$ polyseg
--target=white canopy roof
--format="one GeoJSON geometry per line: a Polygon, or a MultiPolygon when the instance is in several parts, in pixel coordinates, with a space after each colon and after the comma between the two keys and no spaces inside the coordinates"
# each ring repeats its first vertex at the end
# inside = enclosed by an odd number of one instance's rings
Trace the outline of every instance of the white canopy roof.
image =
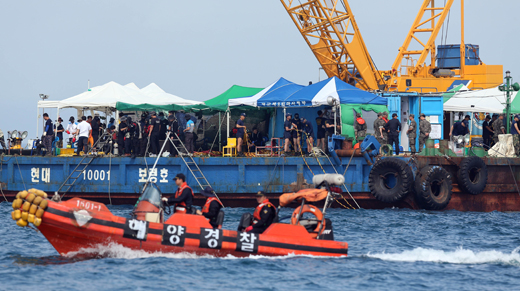
{"type": "MultiPolygon", "coordinates": [[[[447,111],[474,112],[503,113],[506,106],[506,97],[505,92],[501,92],[497,87],[488,89],[476,91],[460,91],[453,95],[444,105],[444,110],[447,111]]],[[[516,96],[516,92],[512,94],[511,103],[516,96]]]]}
{"type": "Polygon", "coordinates": [[[154,83],[152,83],[146,87],[140,90],[134,83],[130,83],[124,86],[112,81],[100,86],[94,87],[87,91],[72,97],[59,101],[38,101],[38,107],[43,108],[69,108],[98,110],[103,110],[109,107],[115,108],[117,103],[121,102],[134,105],[144,104],[163,105],[168,105],[172,104],[184,106],[189,105],[202,104],[202,102],[187,100],[171,94],[167,93],[154,83]]]}
{"type": "MultiPolygon", "coordinates": [[[[152,83],[147,86],[141,89],[143,93],[151,98],[150,100],[144,100],[147,102],[140,102],[145,103],[157,105],[166,105],[173,104],[182,106],[191,105],[201,104],[204,102],[201,102],[184,99],[175,95],[167,93],[156,84],[152,83]]],[[[129,103],[128,101],[124,103],[129,103]]]]}
{"type": "Polygon", "coordinates": [[[59,101],[38,101],[38,107],[45,108],[71,108],[82,109],[86,108],[91,109],[98,109],[116,106],[117,102],[122,102],[134,104],[140,104],[150,100],[150,98],[139,90],[127,86],[123,86],[115,82],[111,81],[101,86],[94,87],[87,91],[75,96],[59,101]]]}

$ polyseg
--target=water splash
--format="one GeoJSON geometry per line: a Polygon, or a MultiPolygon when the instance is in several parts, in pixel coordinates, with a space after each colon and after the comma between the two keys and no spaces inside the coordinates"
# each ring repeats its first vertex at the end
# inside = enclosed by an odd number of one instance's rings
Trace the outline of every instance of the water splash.
{"type": "Polygon", "coordinates": [[[78,251],[66,254],[66,257],[72,258],[73,257],[82,257],[86,256],[89,257],[108,258],[129,259],[133,259],[150,258],[159,257],[175,259],[187,259],[210,258],[214,258],[214,256],[208,255],[199,255],[188,253],[174,253],[152,252],[148,252],[141,250],[134,250],[113,242],[110,243],[97,245],[89,248],[84,248],[78,251]]]}
{"type": "MultiPolygon", "coordinates": [[[[181,253],[148,252],[141,250],[134,250],[113,242],[106,244],[98,245],[88,248],[84,248],[76,252],[71,252],[65,255],[65,257],[70,258],[84,257],[97,258],[135,259],[150,258],[190,259],[222,259],[226,260],[245,259],[265,259],[274,260],[287,259],[301,257],[324,259],[329,257],[306,255],[297,255],[291,254],[284,256],[277,256],[275,257],[259,255],[252,255],[245,257],[237,257],[232,255],[228,255],[224,257],[216,257],[212,255],[200,255],[183,252],[181,253]]],[[[338,257],[330,257],[335,259],[338,257]]]]}
{"type": "Polygon", "coordinates": [[[417,248],[399,253],[379,253],[373,254],[369,253],[364,257],[375,258],[387,261],[406,262],[432,262],[439,263],[462,264],[507,264],[520,266],[520,246],[510,253],[505,253],[493,250],[489,251],[483,251],[477,252],[460,248],[454,251],[447,251],[431,249],[417,248]]]}

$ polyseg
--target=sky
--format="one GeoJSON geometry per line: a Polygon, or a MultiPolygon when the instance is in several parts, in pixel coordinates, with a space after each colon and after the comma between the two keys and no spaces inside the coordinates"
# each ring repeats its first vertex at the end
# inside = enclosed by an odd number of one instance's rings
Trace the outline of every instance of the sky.
{"type": "MultiPolygon", "coordinates": [[[[280,1],[253,1],[249,0],[153,1],[118,0],[102,1],[14,1],[0,0],[0,99],[0,127],[6,135],[11,130],[28,131],[30,139],[36,137],[37,103],[40,93],[48,94],[51,100],[60,100],[85,92],[88,80],[93,87],[112,81],[125,84],[133,82],[142,88],[153,81],[168,92],[187,99],[204,101],[218,95],[234,84],[253,87],[265,87],[281,77],[303,85],[326,78],[314,56],[285,10],[280,1]]],[[[465,5],[465,43],[480,45],[480,56],[485,64],[501,64],[520,80],[520,64],[517,14],[520,9],[520,0],[489,1],[485,0],[468,0],[465,5]]],[[[369,52],[380,70],[389,69],[414,20],[422,2],[418,0],[350,0],[350,5],[369,52]]],[[[460,0],[455,0],[451,13],[447,44],[460,43],[460,0]]],[[[76,112],[70,110],[61,113],[64,120],[76,112]]],[[[50,117],[55,120],[56,112],[49,110],[50,117]]]]}

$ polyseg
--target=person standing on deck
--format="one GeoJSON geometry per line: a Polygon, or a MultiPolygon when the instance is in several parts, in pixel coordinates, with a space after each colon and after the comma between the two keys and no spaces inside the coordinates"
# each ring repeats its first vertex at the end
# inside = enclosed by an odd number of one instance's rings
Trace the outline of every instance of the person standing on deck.
{"type": "Polygon", "coordinates": [[[307,140],[307,153],[310,155],[314,146],[314,137],[312,124],[305,118],[303,118],[302,121],[303,121],[302,125],[303,129],[304,134],[305,133],[307,140]]]}
{"type": "Polygon", "coordinates": [[[56,147],[59,148],[63,148],[63,132],[65,131],[63,126],[62,124],[63,120],[60,116],[58,119],[57,125],[55,125],[56,133],[57,138],[58,136],[58,140],[56,143],[56,147]]]}
{"type": "Polygon", "coordinates": [[[168,132],[170,132],[170,140],[165,142],[167,142],[167,146],[165,147],[169,150],[166,150],[170,153],[170,157],[175,157],[179,154],[178,153],[175,147],[172,143],[176,143],[174,144],[178,146],[177,139],[179,129],[179,125],[177,120],[174,114],[170,114],[168,117],[168,132]]]}
{"type": "Polygon", "coordinates": [[[326,131],[325,124],[326,118],[323,116],[326,114],[327,110],[323,111],[319,110],[317,113],[318,117],[316,118],[317,128],[317,147],[323,149],[321,150],[325,151],[325,139],[326,131]]]}
{"type": "Polygon", "coordinates": [[[161,125],[160,120],[158,119],[155,111],[152,111],[150,115],[151,115],[150,128],[149,133],[150,145],[152,154],[157,155],[159,152],[159,136],[161,125]]]}
{"type": "Polygon", "coordinates": [[[294,127],[294,125],[292,121],[292,115],[291,113],[287,113],[286,116],[286,120],[284,123],[284,137],[285,143],[284,147],[285,154],[288,154],[290,150],[290,146],[292,137],[292,131],[294,127]]]}
{"type": "Polygon", "coordinates": [[[6,146],[4,136],[4,134],[2,130],[0,130],[0,145],[1,145],[3,150],[5,151],[7,149],[6,146]]]}
{"type": "Polygon", "coordinates": [[[78,124],[75,121],[74,117],[72,115],[69,119],[70,123],[67,125],[67,129],[66,132],[69,136],[69,144],[73,147],[74,142],[72,141],[76,139],[76,133],[78,128],[78,124]]]}
{"type": "Polygon", "coordinates": [[[141,115],[141,119],[139,122],[140,131],[139,140],[139,150],[140,148],[139,156],[142,157],[146,156],[147,152],[145,151],[149,150],[149,139],[147,138],[148,134],[148,126],[149,126],[146,113],[142,113],[141,115]]]}
{"type": "Polygon", "coordinates": [[[511,128],[511,133],[513,137],[513,145],[515,150],[515,154],[516,156],[520,156],[520,131],[519,126],[518,124],[520,120],[520,116],[519,115],[515,115],[514,118],[511,128]]]}
{"type": "Polygon", "coordinates": [[[399,156],[399,134],[401,130],[401,124],[397,117],[398,117],[396,113],[392,113],[392,119],[387,122],[385,126],[385,129],[388,133],[388,140],[389,144],[395,147],[395,154],[399,156]]]}
{"type": "Polygon", "coordinates": [[[93,144],[95,145],[99,138],[102,128],[100,119],[98,114],[97,113],[91,123],[92,130],[93,144]]]}
{"type": "Polygon", "coordinates": [[[414,114],[410,114],[409,117],[410,125],[409,123],[409,128],[407,132],[407,134],[409,141],[410,150],[412,154],[415,154],[416,152],[416,144],[417,130],[417,126],[416,122],[414,118],[415,117],[414,114]]]}
{"type": "Polygon", "coordinates": [[[296,153],[301,151],[301,129],[302,127],[298,112],[294,114],[294,118],[292,121],[295,126],[295,128],[292,133],[294,150],[295,150],[296,153]]]}
{"type": "Polygon", "coordinates": [[[386,143],[387,141],[384,136],[384,127],[386,123],[383,119],[383,112],[379,112],[381,113],[378,113],[378,117],[374,122],[374,133],[378,142],[382,145],[386,143]]]}
{"type": "Polygon", "coordinates": [[[131,151],[130,147],[130,143],[129,136],[130,138],[129,130],[127,122],[127,118],[128,117],[124,116],[120,119],[121,123],[119,125],[118,139],[118,143],[119,155],[121,156],[125,155],[128,156],[130,155],[129,151],[131,151]]]}
{"type": "Polygon", "coordinates": [[[367,129],[367,125],[364,119],[362,118],[360,113],[356,113],[356,119],[354,122],[354,127],[355,137],[357,141],[362,140],[365,138],[367,129]]]}
{"type": "Polygon", "coordinates": [[[483,123],[482,128],[483,126],[483,141],[486,146],[489,147],[491,146],[492,137],[493,131],[491,127],[491,121],[490,123],[491,117],[488,115],[487,115],[484,122],[483,123]]]}
{"type": "Polygon", "coordinates": [[[502,114],[500,114],[496,120],[492,124],[494,132],[493,140],[495,144],[498,143],[498,137],[500,134],[504,134],[507,132],[503,123],[504,115],[502,114]]]}
{"type": "Polygon", "coordinates": [[[47,113],[43,113],[43,117],[45,121],[44,133],[43,134],[44,138],[43,140],[44,146],[46,149],[46,156],[52,156],[52,142],[54,139],[54,129],[52,121],[49,117],[47,113]]]}
{"type": "Polygon", "coordinates": [[[194,131],[195,125],[193,121],[190,114],[185,114],[185,118],[187,122],[186,124],[186,128],[184,130],[185,144],[186,150],[189,151],[185,154],[192,155],[194,151],[194,131]]]}
{"type": "Polygon", "coordinates": [[[77,135],[79,136],[76,154],[77,155],[79,156],[81,151],[82,151],[87,154],[87,149],[88,139],[92,131],[91,125],[86,121],[87,119],[84,115],[82,118],[82,122],[78,124],[78,128],[76,132],[77,135]]]}
{"type": "Polygon", "coordinates": [[[236,133],[237,141],[237,152],[239,157],[245,156],[244,155],[242,152],[243,141],[246,129],[244,122],[246,115],[245,113],[242,113],[240,117],[237,121],[236,127],[237,129],[237,135],[236,133]]]}
{"type": "Polygon", "coordinates": [[[419,148],[418,152],[421,152],[425,144],[427,139],[428,139],[431,132],[431,126],[430,122],[426,120],[426,117],[424,113],[421,113],[420,115],[419,132],[420,130],[419,141],[419,148]]]}

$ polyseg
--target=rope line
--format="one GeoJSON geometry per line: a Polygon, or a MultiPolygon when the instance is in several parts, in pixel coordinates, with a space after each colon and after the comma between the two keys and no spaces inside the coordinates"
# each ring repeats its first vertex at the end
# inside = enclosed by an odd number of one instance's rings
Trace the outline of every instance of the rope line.
{"type": "Polygon", "coordinates": [[[22,181],[24,186],[24,190],[27,190],[27,188],[24,181],[23,176],[21,172],[20,166],[17,159],[17,155],[14,155],[17,165],[22,181]]]}

